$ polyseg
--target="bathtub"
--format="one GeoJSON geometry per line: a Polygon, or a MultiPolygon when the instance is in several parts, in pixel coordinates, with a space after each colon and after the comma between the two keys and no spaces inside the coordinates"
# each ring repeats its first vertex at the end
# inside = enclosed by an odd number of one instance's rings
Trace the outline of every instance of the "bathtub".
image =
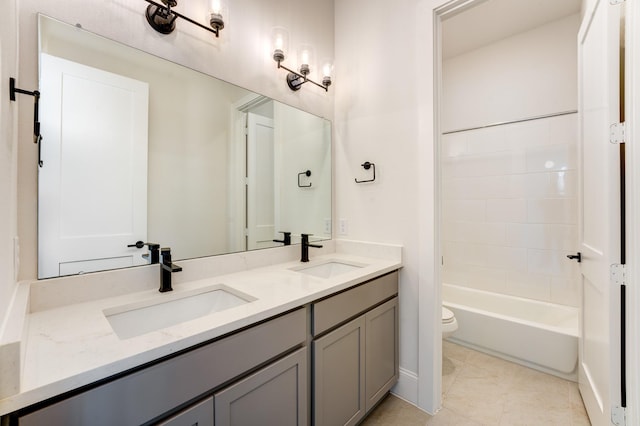
{"type": "Polygon", "coordinates": [[[443,284],[443,305],[454,312],[460,328],[447,340],[557,376],[575,381],[577,377],[578,343],[578,309],[571,307],[500,294],[447,284],[443,284]]]}

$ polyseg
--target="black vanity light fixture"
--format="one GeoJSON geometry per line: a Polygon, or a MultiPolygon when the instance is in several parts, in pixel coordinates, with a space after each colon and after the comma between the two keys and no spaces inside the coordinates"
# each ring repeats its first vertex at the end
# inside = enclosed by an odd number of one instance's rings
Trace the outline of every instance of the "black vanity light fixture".
{"type": "Polygon", "coordinates": [[[215,34],[219,38],[219,32],[225,27],[224,17],[228,16],[228,10],[224,0],[211,0],[209,10],[209,20],[210,28],[171,9],[177,6],[177,0],[161,0],[162,4],[151,0],[145,0],[149,5],[146,10],[146,18],[149,25],[157,31],[163,34],[170,34],[175,28],[177,18],[181,18],[187,21],[215,34]]]}
{"type": "Polygon", "coordinates": [[[277,63],[278,68],[282,68],[288,72],[286,79],[289,88],[294,91],[299,90],[302,85],[309,82],[327,91],[332,82],[331,75],[333,68],[332,62],[328,59],[324,61],[322,69],[323,77],[321,84],[307,78],[311,71],[311,66],[314,62],[314,55],[313,48],[309,45],[301,45],[299,51],[299,71],[295,71],[281,64],[285,59],[285,53],[288,49],[288,32],[282,27],[275,27],[272,32],[273,58],[277,63]]]}

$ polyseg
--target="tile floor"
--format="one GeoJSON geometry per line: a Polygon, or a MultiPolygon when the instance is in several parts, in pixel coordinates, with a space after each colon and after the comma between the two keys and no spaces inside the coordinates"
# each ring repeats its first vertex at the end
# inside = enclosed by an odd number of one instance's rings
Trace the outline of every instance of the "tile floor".
{"type": "Polygon", "coordinates": [[[576,383],[564,380],[445,341],[443,341],[443,408],[434,416],[425,413],[408,403],[392,395],[385,399],[362,424],[362,426],[454,425],[459,426],[492,425],[508,426],[517,425],[534,426],[545,425],[590,425],[576,383]]]}

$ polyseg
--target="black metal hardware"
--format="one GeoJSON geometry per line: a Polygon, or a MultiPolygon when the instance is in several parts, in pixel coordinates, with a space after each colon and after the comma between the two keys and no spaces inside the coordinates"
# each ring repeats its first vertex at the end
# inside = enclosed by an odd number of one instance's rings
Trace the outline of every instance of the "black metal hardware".
{"type": "Polygon", "coordinates": [[[567,258],[573,260],[577,260],[578,263],[581,263],[582,257],[581,253],[580,252],[576,252],[578,253],[574,255],[567,255],[567,258]]]}
{"type": "Polygon", "coordinates": [[[322,248],[323,246],[322,245],[312,244],[309,243],[309,236],[313,234],[301,234],[301,262],[309,262],[309,255],[308,248],[311,247],[318,248],[322,248]]]}
{"type": "Polygon", "coordinates": [[[182,271],[182,267],[178,265],[172,263],[170,248],[166,247],[161,249],[162,262],[160,266],[161,279],[160,284],[159,292],[165,292],[172,291],[172,280],[171,273],[176,272],[182,271]]]}
{"type": "Polygon", "coordinates": [[[42,137],[40,132],[39,111],[39,106],[40,92],[36,90],[34,91],[29,91],[17,88],[16,85],[15,78],[11,77],[10,80],[10,101],[16,101],[16,93],[29,95],[34,97],[34,131],[33,142],[38,145],[38,163],[39,167],[43,167],[43,162],[41,158],[41,145],[42,137]]]}
{"type": "Polygon", "coordinates": [[[183,19],[207,31],[214,33],[216,37],[219,37],[219,31],[225,27],[222,18],[211,18],[210,23],[212,27],[208,27],[181,14],[172,10],[171,8],[177,6],[177,0],[162,0],[163,4],[150,0],[143,0],[150,4],[147,8],[145,14],[147,21],[152,28],[163,34],[170,34],[175,28],[175,22],[178,17],[183,19]]]}
{"type": "Polygon", "coordinates": [[[141,255],[144,258],[150,259],[150,264],[155,264],[159,263],[159,254],[160,244],[154,243],[144,242],[140,240],[133,244],[127,245],[127,247],[135,247],[139,249],[143,248],[146,245],[149,249],[149,253],[141,255]]]}
{"type": "Polygon", "coordinates": [[[282,243],[286,246],[291,245],[291,232],[281,231],[280,231],[283,235],[283,240],[280,240],[274,239],[273,242],[282,243]]]}
{"type": "Polygon", "coordinates": [[[298,187],[311,187],[312,185],[311,181],[308,185],[301,185],[300,182],[300,178],[303,174],[304,175],[308,177],[312,176],[311,175],[311,171],[310,170],[306,170],[305,172],[298,173],[298,187]]]}
{"type": "Polygon", "coordinates": [[[373,168],[373,175],[372,179],[366,180],[358,180],[356,177],[355,182],[358,183],[374,182],[376,178],[375,165],[375,164],[368,161],[360,165],[366,170],[373,168]]]}
{"type": "Polygon", "coordinates": [[[318,83],[312,80],[307,78],[307,73],[300,73],[293,70],[281,64],[281,61],[285,58],[282,56],[278,56],[274,53],[274,60],[276,60],[278,67],[288,71],[286,78],[287,84],[290,89],[294,91],[299,90],[301,86],[305,83],[309,82],[327,91],[329,86],[331,83],[330,79],[323,80],[323,84],[318,83]]]}

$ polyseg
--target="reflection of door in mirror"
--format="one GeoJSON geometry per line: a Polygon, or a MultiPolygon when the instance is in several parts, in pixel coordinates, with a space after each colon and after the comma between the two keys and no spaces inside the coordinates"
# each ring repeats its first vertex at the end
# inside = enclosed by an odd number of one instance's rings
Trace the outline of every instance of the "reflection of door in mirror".
{"type": "Polygon", "coordinates": [[[273,119],[250,111],[247,115],[247,171],[246,169],[247,179],[246,189],[247,193],[246,214],[247,221],[246,230],[246,248],[250,250],[259,248],[272,247],[275,234],[275,220],[276,216],[274,199],[275,187],[274,158],[274,132],[273,119]]]}
{"type": "Polygon", "coordinates": [[[146,240],[147,224],[147,144],[148,84],[129,78],[42,53],[41,58],[41,124],[44,137],[42,148],[43,167],[39,169],[39,261],[38,276],[42,278],[130,266],[147,263],[138,250],[126,245],[139,240],[146,240]]]}

